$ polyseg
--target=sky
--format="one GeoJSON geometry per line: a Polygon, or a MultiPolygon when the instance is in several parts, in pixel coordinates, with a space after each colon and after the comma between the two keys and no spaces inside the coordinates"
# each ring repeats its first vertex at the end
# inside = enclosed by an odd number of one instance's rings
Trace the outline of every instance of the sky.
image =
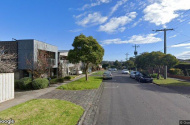
{"type": "Polygon", "coordinates": [[[135,44],[139,46],[137,49],[138,53],[157,51],[164,51],[164,32],[156,32],[151,30],[160,30],[166,28],[175,30],[167,31],[167,52],[175,56],[180,59],[190,59],[190,0],[0,0],[0,41],[12,40],[12,38],[19,39],[34,39],[48,43],[57,46],[59,50],[66,50],[73,49],[72,45],[74,38],[82,33],[87,36],[93,36],[105,50],[104,61],[113,61],[117,60],[122,61],[126,61],[126,53],[128,53],[130,57],[134,57],[135,44]]]}

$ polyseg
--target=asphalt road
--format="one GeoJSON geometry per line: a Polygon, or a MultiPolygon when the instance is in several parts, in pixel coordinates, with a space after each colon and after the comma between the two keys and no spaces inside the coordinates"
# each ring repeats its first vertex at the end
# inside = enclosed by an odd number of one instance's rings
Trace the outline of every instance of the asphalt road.
{"type": "Polygon", "coordinates": [[[183,95],[179,94],[175,91],[149,83],[139,83],[133,79],[129,78],[129,76],[118,71],[118,72],[113,73],[113,80],[104,80],[105,86],[103,94],[101,98],[100,107],[98,117],[97,125],[179,125],[179,120],[190,120],[190,99],[183,95]]]}

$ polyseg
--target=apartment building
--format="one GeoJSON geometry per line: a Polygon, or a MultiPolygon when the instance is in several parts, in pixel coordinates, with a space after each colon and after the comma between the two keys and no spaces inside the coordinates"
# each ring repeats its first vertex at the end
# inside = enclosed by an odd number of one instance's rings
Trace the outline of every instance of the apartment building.
{"type": "Polygon", "coordinates": [[[17,55],[17,69],[15,72],[15,79],[19,79],[25,77],[29,77],[31,74],[27,71],[29,67],[27,62],[28,60],[33,63],[30,64],[34,64],[37,62],[40,51],[44,51],[50,55],[47,60],[48,60],[48,62],[51,66],[51,71],[50,69],[51,76],[57,75],[58,73],[58,49],[57,47],[40,41],[32,39],[24,39],[24,40],[6,41],[0,41],[0,47],[4,47],[6,53],[13,53],[17,55]]]}

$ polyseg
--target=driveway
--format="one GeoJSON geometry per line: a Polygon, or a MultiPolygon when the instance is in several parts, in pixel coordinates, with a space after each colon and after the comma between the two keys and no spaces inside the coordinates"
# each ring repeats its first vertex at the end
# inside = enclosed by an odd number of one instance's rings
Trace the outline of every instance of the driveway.
{"type": "Polygon", "coordinates": [[[103,94],[101,99],[99,112],[98,117],[97,125],[179,125],[179,120],[190,120],[190,99],[183,95],[177,93],[177,92],[170,89],[158,86],[153,84],[147,83],[139,83],[133,79],[130,79],[128,75],[124,75],[120,71],[113,73],[113,80],[105,80],[104,83],[105,85],[103,94]]]}

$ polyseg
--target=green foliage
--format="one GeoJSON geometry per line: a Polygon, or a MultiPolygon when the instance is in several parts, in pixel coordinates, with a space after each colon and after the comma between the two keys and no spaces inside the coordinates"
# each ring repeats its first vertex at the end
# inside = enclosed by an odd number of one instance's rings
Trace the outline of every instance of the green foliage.
{"type": "Polygon", "coordinates": [[[19,89],[19,83],[20,81],[19,80],[15,80],[14,83],[14,87],[15,89],[19,89]]]}
{"type": "Polygon", "coordinates": [[[126,66],[128,69],[132,69],[135,68],[134,62],[135,61],[130,60],[126,61],[126,66]]]}
{"type": "Polygon", "coordinates": [[[64,82],[64,78],[54,78],[56,79],[52,79],[50,80],[50,84],[52,84],[63,83],[64,82]]]}
{"type": "Polygon", "coordinates": [[[33,79],[32,85],[34,89],[42,89],[48,87],[49,81],[45,78],[38,78],[34,80],[33,79]]]}
{"type": "Polygon", "coordinates": [[[109,64],[104,64],[102,66],[105,70],[108,66],[109,68],[109,64]]]}
{"type": "MultiPolygon", "coordinates": [[[[149,75],[153,78],[157,78],[158,76],[158,74],[156,73],[149,75]]],[[[161,74],[159,77],[162,78],[161,74]]]]}
{"type": "Polygon", "coordinates": [[[184,75],[182,70],[177,68],[171,68],[169,71],[170,74],[175,75],[184,75]]]}
{"type": "Polygon", "coordinates": [[[102,82],[102,77],[90,76],[88,81],[85,80],[85,78],[82,78],[80,79],[69,83],[58,87],[58,89],[67,90],[82,90],[95,89],[99,88],[102,82]]]}
{"type": "Polygon", "coordinates": [[[179,63],[179,64],[174,67],[177,68],[184,70],[183,71],[184,75],[188,76],[189,74],[188,69],[190,69],[190,63],[179,63]]]}
{"type": "Polygon", "coordinates": [[[161,85],[166,85],[179,86],[190,86],[190,82],[181,81],[176,79],[172,79],[170,78],[166,79],[160,78],[162,79],[157,80],[159,79],[154,79],[154,81],[153,79],[154,83],[161,85]]]}
{"type": "Polygon", "coordinates": [[[71,80],[71,76],[66,76],[65,75],[64,80],[71,80]]]}
{"type": "Polygon", "coordinates": [[[26,78],[23,78],[18,81],[19,87],[21,90],[28,90],[33,89],[32,84],[32,79],[28,77],[24,77],[26,78]]]}
{"type": "Polygon", "coordinates": [[[68,60],[72,63],[79,63],[80,61],[84,63],[85,65],[86,81],[87,79],[87,73],[88,67],[90,63],[95,64],[100,64],[102,62],[104,54],[104,50],[98,42],[92,36],[86,37],[86,36],[82,34],[76,37],[75,37],[74,41],[72,45],[75,48],[71,50],[70,50],[68,54],[68,60]]]}

